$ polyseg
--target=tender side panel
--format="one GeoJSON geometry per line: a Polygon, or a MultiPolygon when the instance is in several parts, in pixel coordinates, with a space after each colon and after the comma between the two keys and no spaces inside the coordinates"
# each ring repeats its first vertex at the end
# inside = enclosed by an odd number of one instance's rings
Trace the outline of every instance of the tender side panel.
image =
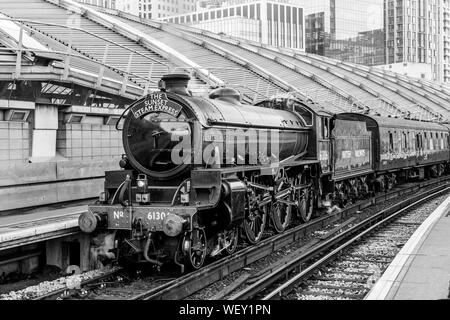
{"type": "Polygon", "coordinates": [[[372,167],[371,138],[371,133],[367,130],[365,122],[360,121],[356,121],[336,119],[334,124],[334,128],[332,134],[334,141],[334,171],[337,178],[342,177],[353,176],[359,173],[371,171],[372,167]]]}

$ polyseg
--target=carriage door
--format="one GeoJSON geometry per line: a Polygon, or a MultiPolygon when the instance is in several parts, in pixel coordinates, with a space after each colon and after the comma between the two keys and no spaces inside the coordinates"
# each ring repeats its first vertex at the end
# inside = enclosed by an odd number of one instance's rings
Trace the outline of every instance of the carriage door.
{"type": "Polygon", "coordinates": [[[330,138],[331,134],[330,121],[329,117],[320,116],[318,120],[318,155],[321,166],[322,173],[327,173],[331,171],[331,164],[330,160],[331,150],[330,138]]]}

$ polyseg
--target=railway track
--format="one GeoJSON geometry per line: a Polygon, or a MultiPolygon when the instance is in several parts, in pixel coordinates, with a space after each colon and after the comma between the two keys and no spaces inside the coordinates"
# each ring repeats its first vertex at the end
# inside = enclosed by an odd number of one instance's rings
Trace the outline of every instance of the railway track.
{"type": "MultiPolygon", "coordinates": [[[[209,265],[196,272],[184,276],[159,288],[155,288],[132,298],[136,300],[177,300],[185,298],[213,283],[222,279],[234,272],[243,268],[260,259],[269,255],[291,243],[296,241],[317,230],[319,230],[332,223],[338,221],[344,221],[353,214],[374,204],[381,203],[391,199],[394,199],[402,195],[415,193],[419,190],[437,184],[447,183],[448,177],[434,181],[429,181],[423,184],[408,187],[385,194],[376,196],[376,197],[367,201],[363,201],[351,207],[345,209],[340,212],[323,216],[309,223],[295,227],[282,234],[264,240],[256,246],[244,249],[229,257],[224,258],[209,265]]],[[[435,192],[437,189],[442,190],[445,186],[440,186],[424,193],[435,192]]],[[[340,232],[340,228],[330,232],[340,232]]],[[[424,197],[423,193],[415,197],[424,197]]],[[[410,199],[404,202],[408,202],[413,201],[410,199]]],[[[400,205],[404,205],[403,201],[400,205]]]]}
{"type": "MultiPolygon", "coordinates": [[[[163,277],[141,278],[137,280],[129,280],[130,284],[121,285],[117,289],[117,275],[121,277],[123,270],[103,275],[97,278],[88,280],[81,285],[84,290],[92,292],[92,288],[105,288],[111,283],[116,287],[106,289],[107,293],[101,291],[90,295],[88,292],[74,294],[75,298],[89,297],[89,299],[109,299],[115,296],[122,299],[139,300],[176,300],[183,299],[245,267],[273,253],[289,244],[297,241],[316,231],[337,222],[342,222],[342,226],[330,231],[324,239],[327,239],[335,233],[340,233],[341,229],[345,227],[347,219],[357,212],[374,205],[403,196],[416,193],[420,190],[434,188],[431,190],[442,189],[444,184],[448,183],[449,178],[445,177],[408,186],[404,186],[398,189],[358,203],[339,212],[325,215],[310,222],[293,228],[282,234],[265,239],[256,246],[251,246],[212,263],[197,271],[182,276],[172,280],[163,277]],[[443,185],[434,189],[435,185],[443,185]]],[[[53,299],[72,298],[66,288],[58,290],[35,299],[53,299]]],[[[432,192],[429,190],[424,193],[432,192]]]]}
{"type": "Polygon", "coordinates": [[[447,195],[450,190],[449,186],[431,190],[425,195],[417,195],[394,206],[367,218],[357,224],[324,242],[312,248],[287,264],[275,270],[269,275],[231,296],[229,300],[258,299],[266,300],[283,298],[296,299],[363,299],[371,286],[388,266],[395,257],[397,253],[413,233],[434,209],[424,209],[421,205],[443,194],[447,195]],[[386,227],[380,232],[375,232],[381,227],[386,227]]]}

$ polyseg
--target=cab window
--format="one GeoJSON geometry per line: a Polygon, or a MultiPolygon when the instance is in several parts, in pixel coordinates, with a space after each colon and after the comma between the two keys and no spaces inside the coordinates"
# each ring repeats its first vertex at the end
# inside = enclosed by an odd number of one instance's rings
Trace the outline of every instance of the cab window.
{"type": "Polygon", "coordinates": [[[322,138],[326,139],[329,138],[329,118],[322,118],[322,138]]]}

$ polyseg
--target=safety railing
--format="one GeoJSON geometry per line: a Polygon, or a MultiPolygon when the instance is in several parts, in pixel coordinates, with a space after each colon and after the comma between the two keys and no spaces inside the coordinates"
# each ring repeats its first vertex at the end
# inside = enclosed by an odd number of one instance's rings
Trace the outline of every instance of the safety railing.
{"type": "MultiPolygon", "coordinates": [[[[21,71],[21,65],[22,55],[24,51],[29,51],[37,53],[49,53],[60,57],[64,64],[63,80],[67,79],[71,62],[71,58],[74,57],[85,60],[89,63],[98,66],[98,78],[96,86],[99,87],[103,81],[105,68],[111,69],[116,71],[118,76],[123,76],[124,80],[122,84],[121,94],[123,94],[130,78],[138,79],[145,84],[144,92],[148,91],[150,86],[158,82],[151,78],[153,67],[157,64],[164,65],[170,74],[171,66],[152,57],[128,48],[113,41],[106,39],[80,28],[73,27],[50,23],[45,23],[32,20],[22,20],[10,18],[0,17],[0,20],[5,20],[14,22],[19,24],[19,37],[16,48],[0,48],[0,50],[11,51],[15,51],[17,55],[15,75],[16,78],[20,77],[21,71]],[[102,59],[102,61],[89,57],[76,51],[72,46],[72,33],[74,30],[86,33],[106,42],[102,59]],[[33,48],[25,48],[23,42],[23,37],[25,31],[29,31],[27,35],[31,37],[31,32],[38,32],[40,36],[46,37],[50,41],[57,41],[59,45],[66,47],[66,52],[54,50],[41,50],[33,48]],[[108,65],[107,62],[109,49],[111,45],[117,46],[129,52],[127,69],[125,70],[115,66],[108,65]],[[39,29],[26,25],[25,22],[42,25],[63,27],[69,29],[68,44],[62,42],[54,39],[39,29]],[[151,61],[149,68],[148,76],[144,77],[130,71],[134,55],[145,57],[151,61]]],[[[34,39],[40,42],[36,37],[34,39]]]]}
{"type": "Polygon", "coordinates": [[[31,38],[31,33],[37,33],[41,36],[48,38],[51,41],[57,41],[59,45],[66,47],[66,52],[51,50],[45,52],[59,55],[64,58],[65,71],[64,75],[67,76],[68,67],[70,66],[70,60],[72,56],[96,63],[100,68],[99,72],[98,83],[102,82],[104,71],[107,68],[123,74],[126,79],[133,78],[137,79],[145,83],[144,93],[148,92],[149,88],[152,84],[156,85],[158,80],[152,80],[152,76],[154,68],[157,64],[165,67],[168,73],[172,72],[176,69],[193,69],[195,74],[199,73],[199,68],[185,67],[176,67],[138,51],[132,49],[83,29],[66,25],[51,23],[25,19],[16,19],[8,17],[0,17],[0,20],[4,20],[11,21],[17,24],[20,29],[17,48],[10,48],[17,51],[16,76],[20,75],[21,65],[21,58],[23,51],[29,51],[38,52],[41,50],[35,49],[25,49],[23,45],[23,35],[26,31],[31,38]],[[79,53],[74,54],[70,51],[75,50],[72,46],[74,31],[81,32],[101,40],[101,43],[105,43],[103,51],[103,55],[100,62],[97,58],[89,57],[88,53],[81,54],[79,53]],[[108,53],[113,45],[129,52],[127,67],[126,71],[120,68],[106,63],[108,59],[108,53]],[[141,56],[151,61],[149,68],[148,76],[144,77],[138,74],[131,72],[131,68],[134,56],[141,56]],[[68,38],[63,40],[61,39],[56,40],[34,25],[53,26],[65,28],[68,32],[68,38]]]}

